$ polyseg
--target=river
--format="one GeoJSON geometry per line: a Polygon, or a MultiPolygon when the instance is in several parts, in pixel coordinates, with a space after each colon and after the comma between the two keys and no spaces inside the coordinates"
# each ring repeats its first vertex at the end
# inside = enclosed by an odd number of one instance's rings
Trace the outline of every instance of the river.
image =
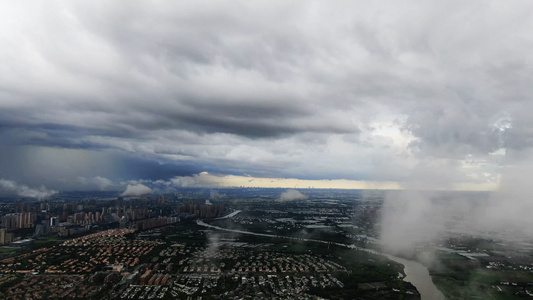
{"type": "Polygon", "coordinates": [[[421,300],[445,300],[445,298],[441,291],[437,289],[430,276],[427,268],[418,262],[398,257],[371,249],[363,248],[352,245],[337,243],[333,243],[321,240],[300,238],[267,234],[224,228],[218,226],[214,226],[206,223],[201,220],[197,220],[198,225],[219,230],[244,234],[254,235],[266,237],[271,237],[296,240],[335,244],[336,245],[369,252],[374,254],[387,256],[386,257],[403,265],[405,275],[404,280],[407,279],[417,288],[421,296],[421,300]]]}
{"type": "Polygon", "coordinates": [[[383,254],[390,259],[404,265],[404,271],[406,275],[405,279],[413,284],[417,289],[421,295],[421,300],[445,300],[445,298],[441,291],[437,289],[430,276],[427,268],[418,262],[401,258],[387,254],[378,252],[379,254],[383,254]]]}

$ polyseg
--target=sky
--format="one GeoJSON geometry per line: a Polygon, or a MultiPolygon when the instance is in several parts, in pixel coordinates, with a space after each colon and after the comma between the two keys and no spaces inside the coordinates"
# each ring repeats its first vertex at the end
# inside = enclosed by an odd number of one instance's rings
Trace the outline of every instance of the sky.
{"type": "Polygon", "coordinates": [[[255,186],[396,189],[438,189],[497,190],[507,170],[530,163],[533,138],[532,108],[533,3],[529,1],[274,1],[21,1],[3,1],[0,21],[0,192],[42,196],[61,190],[166,190],[187,186],[255,186]]]}

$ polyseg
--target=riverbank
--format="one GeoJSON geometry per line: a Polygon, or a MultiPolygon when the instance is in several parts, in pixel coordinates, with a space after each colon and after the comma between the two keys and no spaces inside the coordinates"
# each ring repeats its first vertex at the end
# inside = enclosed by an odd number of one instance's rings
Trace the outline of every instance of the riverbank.
{"type": "Polygon", "coordinates": [[[402,280],[411,282],[416,288],[420,294],[422,300],[444,300],[445,298],[443,294],[437,288],[433,282],[427,268],[418,262],[398,257],[371,249],[363,248],[353,245],[338,243],[333,243],[328,241],[293,237],[252,232],[240,230],[235,230],[212,225],[206,223],[201,220],[197,220],[197,224],[201,226],[213,229],[236,233],[260,236],[265,237],[279,238],[309,242],[315,242],[327,244],[332,244],[353,249],[367,252],[378,255],[382,255],[393,261],[400,263],[404,266],[404,272],[406,275],[402,280]]]}

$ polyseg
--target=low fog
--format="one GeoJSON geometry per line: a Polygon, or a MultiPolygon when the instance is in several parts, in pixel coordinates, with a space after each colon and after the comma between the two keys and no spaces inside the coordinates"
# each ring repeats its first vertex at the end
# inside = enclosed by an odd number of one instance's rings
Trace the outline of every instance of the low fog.
{"type": "Polygon", "coordinates": [[[279,201],[283,202],[290,201],[303,200],[307,199],[307,196],[296,190],[292,189],[284,192],[280,195],[279,201]]]}
{"type": "Polygon", "coordinates": [[[501,178],[498,190],[490,192],[456,192],[412,190],[390,192],[386,193],[381,213],[380,234],[382,245],[388,252],[408,255],[413,253],[417,246],[421,246],[454,236],[466,235],[477,236],[507,242],[533,241],[533,219],[531,215],[533,208],[533,202],[531,198],[533,187],[529,181],[529,175],[533,170],[533,165],[523,156],[520,161],[512,166],[502,168],[501,178]]]}

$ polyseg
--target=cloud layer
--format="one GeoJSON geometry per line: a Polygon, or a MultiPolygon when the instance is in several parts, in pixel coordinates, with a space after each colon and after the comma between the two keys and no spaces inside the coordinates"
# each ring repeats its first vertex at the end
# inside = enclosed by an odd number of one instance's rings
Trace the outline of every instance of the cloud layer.
{"type": "Polygon", "coordinates": [[[410,1],[399,3],[356,1],[330,3],[310,2],[227,2],[127,3],[54,1],[40,4],[21,1],[4,6],[0,14],[0,125],[1,151],[9,160],[0,161],[0,177],[35,185],[44,183],[55,188],[90,187],[110,189],[109,182],[94,180],[99,177],[117,181],[187,177],[205,171],[215,174],[279,178],[391,181],[406,185],[424,176],[436,176],[451,185],[494,187],[498,183],[501,166],[514,164],[518,156],[505,155],[508,151],[520,152],[531,148],[533,139],[531,76],[533,5],[529,2],[457,1],[410,1]],[[16,170],[23,164],[38,171],[24,172],[16,170]]]}

